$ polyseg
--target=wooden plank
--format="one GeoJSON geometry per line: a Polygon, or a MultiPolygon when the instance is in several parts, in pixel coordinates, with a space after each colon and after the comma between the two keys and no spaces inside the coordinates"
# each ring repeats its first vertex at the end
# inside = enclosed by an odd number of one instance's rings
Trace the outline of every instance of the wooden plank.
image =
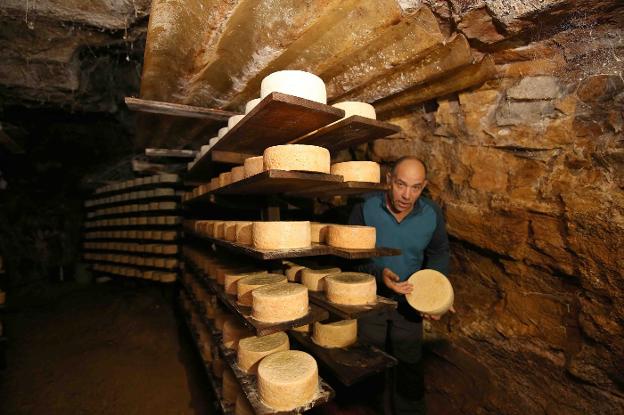
{"type": "Polygon", "coordinates": [[[375,257],[386,256],[393,256],[400,255],[401,251],[398,249],[382,247],[378,247],[373,249],[351,249],[339,248],[327,246],[330,250],[329,255],[337,256],[342,258],[349,259],[363,259],[375,257]]]}
{"type": "Polygon", "coordinates": [[[285,94],[274,92],[267,96],[220,140],[213,146],[214,150],[241,152],[256,154],[261,154],[268,147],[280,144],[285,144],[294,139],[324,126],[344,116],[344,111],[324,104],[285,94]]]}
{"type": "Polygon", "coordinates": [[[174,158],[193,159],[196,155],[197,151],[193,150],[177,149],[151,148],[145,148],[145,157],[162,158],[174,158]]]}
{"type": "Polygon", "coordinates": [[[258,174],[215,190],[213,193],[221,195],[235,194],[244,195],[249,195],[251,194],[262,195],[286,193],[299,189],[305,189],[331,183],[339,183],[343,181],[342,176],[333,175],[321,173],[274,170],[269,170],[258,174]]]}
{"type": "Polygon", "coordinates": [[[324,292],[317,292],[309,291],[309,296],[310,302],[318,305],[333,314],[344,319],[354,319],[369,315],[373,315],[383,313],[397,308],[397,302],[381,296],[377,296],[377,303],[375,304],[358,306],[342,305],[333,303],[328,300],[324,292]]]}
{"type": "Polygon", "coordinates": [[[273,409],[262,402],[258,390],[256,376],[245,373],[238,367],[236,355],[235,351],[226,348],[221,344],[219,347],[224,360],[233,372],[256,415],[293,415],[302,413],[322,404],[326,403],[334,397],[335,393],[333,389],[319,376],[319,391],[313,400],[305,405],[288,411],[282,411],[273,409]]]}
{"type": "Polygon", "coordinates": [[[229,117],[240,114],[234,112],[217,109],[206,108],[174,103],[148,100],[131,97],[125,97],[125,102],[129,109],[140,112],[159,114],[171,116],[227,121],[229,117]]]}
{"type": "Polygon", "coordinates": [[[304,349],[309,353],[313,355],[322,366],[329,371],[344,385],[349,386],[377,373],[381,372],[396,365],[397,360],[376,347],[359,341],[345,348],[328,348],[322,347],[313,342],[311,338],[308,334],[294,331],[289,331],[289,335],[304,349]]]}
{"type": "Polygon", "coordinates": [[[351,181],[347,182],[330,183],[315,187],[304,189],[299,189],[286,193],[290,196],[305,197],[320,197],[343,196],[350,196],[372,192],[386,191],[387,187],[388,186],[384,183],[360,182],[351,181]]]}
{"type": "Polygon", "coordinates": [[[299,138],[295,139],[291,143],[314,145],[324,147],[333,153],[343,149],[362,144],[400,132],[401,128],[396,125],[374,119],[363,117],[358,115],[354,115],[339,121],[333,124],[328,125],[299,138]]]}

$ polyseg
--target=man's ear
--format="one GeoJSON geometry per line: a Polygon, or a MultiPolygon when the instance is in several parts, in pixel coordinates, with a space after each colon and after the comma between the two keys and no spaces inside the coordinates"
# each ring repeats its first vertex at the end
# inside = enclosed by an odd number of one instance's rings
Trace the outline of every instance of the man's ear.
{"type": "Polygon", "coordinates": [[[422,189],[424,190],[428,184],[428,180],[425,180],[423,184],[422,189]]]}
{"type": "Polygon", "coordinates": [[[386,184],[389,185],[391,184],[392,178],[392,174],[391,172],[387,172],[386,175],[386,184]]]}

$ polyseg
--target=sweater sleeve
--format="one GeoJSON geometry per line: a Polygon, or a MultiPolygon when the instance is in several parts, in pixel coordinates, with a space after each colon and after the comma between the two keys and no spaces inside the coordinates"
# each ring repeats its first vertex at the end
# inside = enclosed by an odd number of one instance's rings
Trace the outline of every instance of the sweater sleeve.
{"type": "Polygon", "coordinates": [[[446,275],[448,275],[450,271],[450,253],[448,237],[445,226],[445,220],[441,210],[437,205],[432,204],[436,214],[436,227],[432,236],[431,240],[425,250],[425,259],[424,268],[433,269],[438,271],[446,275]]]}
{"type": "MultiPolygon", "coordinates": [[[[382,280],[383,267],[378,266],[371,260],[363,260],[355,264],[355,269],[359,272],[367,273],[375,276],[375,277],[379,284],[382,280]]],[[[365,226],[366,224],[364,219],[363,208],[363,204],[359,204],[354,206],[349,218],[349,225],[360,225],[365,226]]]]}

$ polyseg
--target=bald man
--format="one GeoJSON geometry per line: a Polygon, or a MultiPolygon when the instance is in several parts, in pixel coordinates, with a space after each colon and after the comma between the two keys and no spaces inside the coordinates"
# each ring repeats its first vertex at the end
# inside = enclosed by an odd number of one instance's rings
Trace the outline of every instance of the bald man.
{"type": "Polygon", "coordinates": [[[409,156],[398,160],[387,176],[388,191],[370,196],[365,202],[354,207],[349,220],[350,224],[376,227],[376,245],[400,249],[402,254],[398,256],[379,257],[359,266],[359,270],[376,276],[379,294],[397,300],[399,304],[398,309],[386,314],[359,319],[359,337],[393,354],[399,362],[386,385],[386,400],[382,413],[403,414],[421,414],[426,412],[423,397],[424,390],[421,364],[422,318],[433,319],[433,317],[419,314],[406,303],[405,294],[418,289],[406,281],[412,273],[425,268],[434,269],[447,275],[449,271],[449,247],[444,218],[440,208],[431,200],[421,195],[427,184],[427,170],[425,164],[417,158],[409,156]]]}

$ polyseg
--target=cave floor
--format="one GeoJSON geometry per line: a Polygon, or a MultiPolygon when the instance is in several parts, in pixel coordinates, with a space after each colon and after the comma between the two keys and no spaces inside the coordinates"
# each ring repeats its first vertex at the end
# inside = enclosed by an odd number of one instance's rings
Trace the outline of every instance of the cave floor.
{"type": "Polygon", "coordinates": [[[9,307],[4,317],[6,335],[9,339],[7,346],[7,368],[0,372],[0,414],[125,414],[212,414],[212,398],[209,385],[200,360],[189,335],[180,318],[176,318],[173,303],[173,288],[128,281],[113,281],[105,284],[80,285],[75,283],[49,284],[32,289],[16,298],[10,297],[9,307]]]}

